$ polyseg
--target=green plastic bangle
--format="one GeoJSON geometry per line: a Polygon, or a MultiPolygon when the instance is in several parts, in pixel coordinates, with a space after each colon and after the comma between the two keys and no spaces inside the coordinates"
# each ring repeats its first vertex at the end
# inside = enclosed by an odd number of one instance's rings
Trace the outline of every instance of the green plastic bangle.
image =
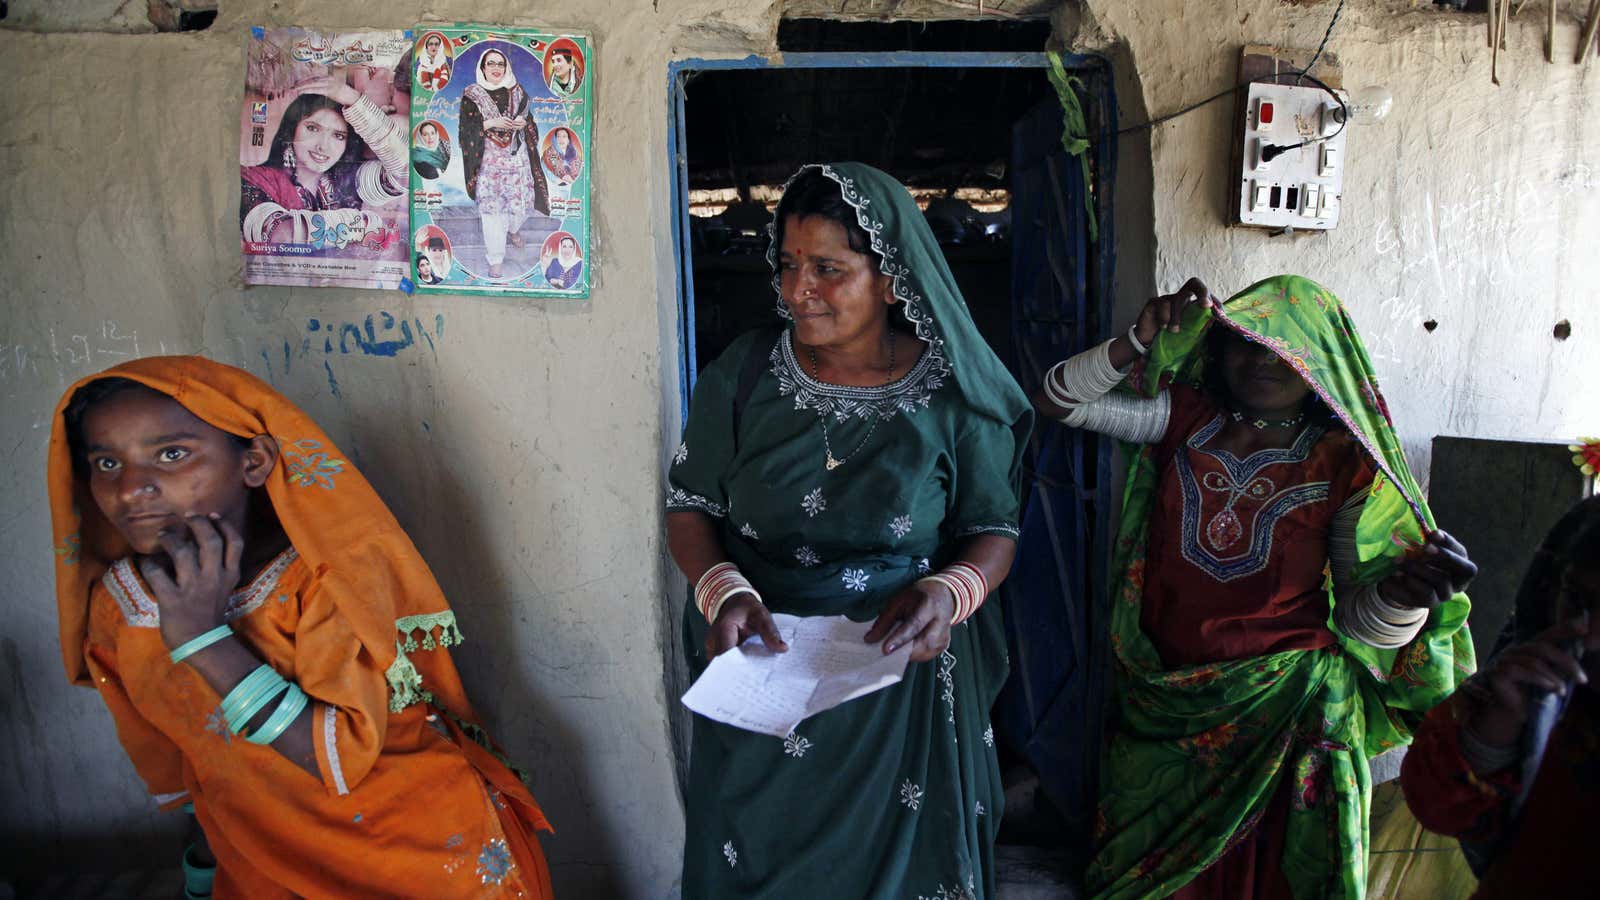
{"type": "Polygon", "coordinates": [[[275,696],[287,687],[288,682],[269,665],[263,664],[247,676],[227,695],[222,704],[222,710],[231,731],[236,734],[275,696]]]}
{"type": "Polygon", "coordinates": [[[187,846],[182,856],[182,867],[185,885],[185,897],[204,898],[212,895],[216,866],[200,866],[192,861],[194,844],[187,846]]]}
{"type": "Polygon", "coordinates": [[[231,722],[236,716],[238,709],[251,699],[264,687],[270,683],[275,672],[267,664],[262,664],[242,679],[224,698],[221,705],[224,716],[231,722]]]}
{"type": "Polygon", "coordinates": [[[236,722],[229,725],[234,734],[242,734],[251,721],[277,697],[290,687],[291,683],[279,676],[277,681],[273,683],[256,698],[240,710],[236,722]]]}
{"type": "Polygon", "coordinates": [[[306,706],[308,701],[307,695],[296,685],[289,683],[288,690],[273,713],[263,724],[259,730],[248,736],[247,740],[258,745],[268,745],[278,738],[297,717],[306,706]]]}
{"type": "Polygon", "coordinates": [[[225,623],[199,635],[171,650],[169,656],[172,663],[176,664],[204,649],[234,634],[230,625],[225,623]]]}
{"type": "Polygon", "coordinates": [[[262,664],[244,677],[221,701],[221,710],[225,718],[231,722],[235,716],[237,708],[271,679],[267,671],[271,667],[262,664]]]}

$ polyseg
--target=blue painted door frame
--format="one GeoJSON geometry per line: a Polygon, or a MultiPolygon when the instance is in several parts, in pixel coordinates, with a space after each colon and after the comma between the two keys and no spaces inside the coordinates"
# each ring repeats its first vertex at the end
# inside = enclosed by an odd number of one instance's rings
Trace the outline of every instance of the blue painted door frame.
{"type": "MultiPolygon", "coordinates": [[[[1081,866],[1091,846],[1108,670],[1109,595],[1106,576],[1110,532],[1108,492],[1109,442],[1049,420],[1037,421],[1027,456],[1027,493],[1016,562],[1000,593],[1005,604],[1010,677],[991,715],[997,730],[1037,771],[1042,792],[1061,815],[1061,839],[1081,866]]],[[[1054,101],[1041,104],[1013,125],[1011,146],[1013,339],[1019,383],[1032,392],[1049,365],[1105,339],[1108,330],[1114,257],[1112,206],[1115,177],[1115,101],[1108,64],[1080,64],[1078,95],[1092,138],[1088,171],[1062,148],[1062,109],[1054,101]],[[1090,240],[1090,210],[1099,224],[1099,241],[1090,240]]]]}
{"type": "MultiPolygon", "coordinates": [[[[679,384],[681,414],[686,418],[688,401],[696,377],[692,246],[689,237],[689,223],[685,86],[692,75],[702,72],[783,68],[794,69],[853,68],[1047,68],[1048,60],[1044,53],[1010,52],[850,52],[846,53],[786,53],[775,59],[754,55],[738,58],[706,59],[694,58],[670,62],[668,74],[668,146],[672,173],[672,234],[677,255],[677,291],[680,341],[679,384]]],[[[1098,56],[1064,56],[1069,68],[1090,63],[1104,65],[1098,56]]]]}

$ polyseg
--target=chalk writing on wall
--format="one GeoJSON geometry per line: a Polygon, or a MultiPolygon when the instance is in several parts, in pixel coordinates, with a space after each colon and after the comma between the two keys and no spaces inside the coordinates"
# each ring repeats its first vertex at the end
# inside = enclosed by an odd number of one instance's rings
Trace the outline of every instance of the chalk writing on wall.
{"type": "Polygon", "coordinates": [[[1541,270],[1565,253],[1583,251],[1572,239],[1576,205],[1600,182],[1600,172],[1579,163],[1547,176],[1524,175],[1485,181],[1467,172],[1444,187],[1420,190],[1412,199],[1395,204],[1392,215],[1379,215],[1374,225],[1372,249],[1380,266],[1398,266],[1399,291],[1381,304],[1381,318],[1362,332],[1375,361],[1416,363],[1416,347],[1411,341],[1420,334],[1425,319],[1438,319],[1446,327],[1455,324],[1444,317],[1477,308],[1516,309],[1539,285],[1550,283],[1541,270]]]}
{"type": "Polygon", "coordinates": [[[104,319],[87,328],[48,327],[42,339],[0,340],[0,395],[13,396],[24,391],[46,387],[63,388],[78,378],[134,358],[171,352],[165,340],[141,340],[139,332],[111,319],[104,319]]]}
{"type": "Polygon", "coordinates": [[[1450,187],[1445,200],[1430,190],[1423,192],[1419,202],[1393,218],[1381,217],[1375,222],[1374,249],[1377,256],[1398,258],[1402,276],[1414,274],[1429,278],[1436,290],[1452,294],[1487,290],[1516,283],[1522,275],[1513,254],[1520,248],[1545,254],[1560,250],[1569,241],[1555,224],[1563,213],[1560,204],[1548,202],[1552,192],[1582,190],[1582,184],[1594,176],[1576,166],[1554,180],[1511,178],[1481,184],[1470,172],[1450,187]]]}
{"type": "Polygon", "coordinates": [[[296,360],[316,354],[395,358],[419,348],[434,352],[445,331],[445,317],[438,313],[429,324],[421,317],[402,318],[382,310],[353,321],[307,320],[303,330],[289,337],[268,336],[254,341],[238,334],[230,340],[236,359],[176,338],[143,338],[139,331],[108,318],[87,326],[47,326],[42,335],[26,337],[0,336],[0,397],[44,388],[63,389],[78,378],[142,356],[197,352],[233,364],[264,368],[269,382],[290,373],[296,360]]]}

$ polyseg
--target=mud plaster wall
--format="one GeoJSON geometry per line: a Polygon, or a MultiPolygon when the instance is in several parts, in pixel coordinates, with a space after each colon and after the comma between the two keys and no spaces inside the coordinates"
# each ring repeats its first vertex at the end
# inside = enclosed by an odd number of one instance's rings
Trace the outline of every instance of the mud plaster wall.
{"type": "MultiPolygon", "coordinates": [[[[666,162],[666,74],[669,57],[748,52],[770,43],[778,13],[764,4],[613,2],[234,2],[207,32],[167,35],[1,32],[0,265],[4,271],[0,317],[0,621],[0,821],[10,865],[177,866],[176,817],[154,813],[95,693],[65,684],[55,633],[47,502],[42,478],[50,409],[73,379],[136,355],[195,352],[251,369],[308,409],[374,483],[429,560],[457,611],[468,642],[455,656],[492,732],[525,768],[558,833],[545,841],[557,888],[564,897],[666,897],[676,892],[683,827],[667,712],[663,648],[678,625],[681,600],[665,600],[660,509],[663,429],[677,435],[676,328],[666,162]],[[244,287],[239,282],[237,128],[246,34],[251,24],[401,28],[426,19],[542,25],[591,33],[596,45],[594,295],[588,302],[409,297],[391,292],[244,287]],[[312,319],[341,331],[347,322],[374,337],[303,345],[312,319]],[[414,341],[403,345],[391,316],[411,322],[414,341]]],[[[427,815],[427,785],[417,785],[417,815],[427,815]]]]}
{"type": "MultiPolygon", "coordinates": [[[[1394,94],[1393,112],[1383,122],[1350,130],[1341,224],[1325,236],[1274,238],[1259,230],[1223,227],[1233,104],[1227,99],[1156,128],[1148,143],[1149,191],[1122,204],[1150,203],[1148,221],[1132,215],[1119,221],[1119,322],[1129,321],[1152,286],[1171,291],[1194,274],[1224,296],[1269,274],[1302,273],[1333,289],[1348,305],[1365,339],[1413,466],[1425,480],[1434,435],[1565,440],[1600,427],[1594,399],[1600,388],[1600,309],[1590,289],[1600,274],[1600,58],[1573,65],[1581,8],[1563,2],[1557,35],[1557,65],[1542,59],[1544,8],[1531,6],[1508,29],[1498,88],[1491,85],[1484,16],[1437,13],[1426,3],[1350,0],[1329,45],[1342,62],[1345,87],[1382,84],[1394,94]],[[1571,320],[1572,338],[1557,342],[1551,330],[1562,319],[1571,320]]],[[[1235,77],[1239,49],[1249,43],[1315,48],[1335,4],[1244,0],[1222,3],[1086,1],[1060,13],[1057,24],[1079,48],[1100,48],[1134,69],[1136,83],[1117,83],[1127,123],[1173,111],[1226,88],[1235,77]]],[[[1124,156],[1124,172],[1143,138],[1131,135],[1124,156]]]]}

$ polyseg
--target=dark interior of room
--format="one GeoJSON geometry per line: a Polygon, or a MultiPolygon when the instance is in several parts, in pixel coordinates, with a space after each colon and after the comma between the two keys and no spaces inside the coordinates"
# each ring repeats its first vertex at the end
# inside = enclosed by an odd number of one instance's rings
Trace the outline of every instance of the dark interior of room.
{"type": "Polygon", "coordinates": [[[1012,363],[1010,331],[1011,243],[1007,190],[1012,124],[1041,102],[1054,102],[1051,87],[1038,69],[899,68],[783,69],[701,73],[686,88],[688,168],[691,196],[697,369],[712,360],[740,333],[771,321],[775,298],[766,257],[766,227],[778,189],[804,162],[863,161],[889,172],[917,193],[978,325],[1005,362],[1012,363]],[[706,193],[732,191],[731,202],[697,203],[706,193]],[[980,195],[979,208],[955,195],[959,189],[964,197],[980,195]]]}

